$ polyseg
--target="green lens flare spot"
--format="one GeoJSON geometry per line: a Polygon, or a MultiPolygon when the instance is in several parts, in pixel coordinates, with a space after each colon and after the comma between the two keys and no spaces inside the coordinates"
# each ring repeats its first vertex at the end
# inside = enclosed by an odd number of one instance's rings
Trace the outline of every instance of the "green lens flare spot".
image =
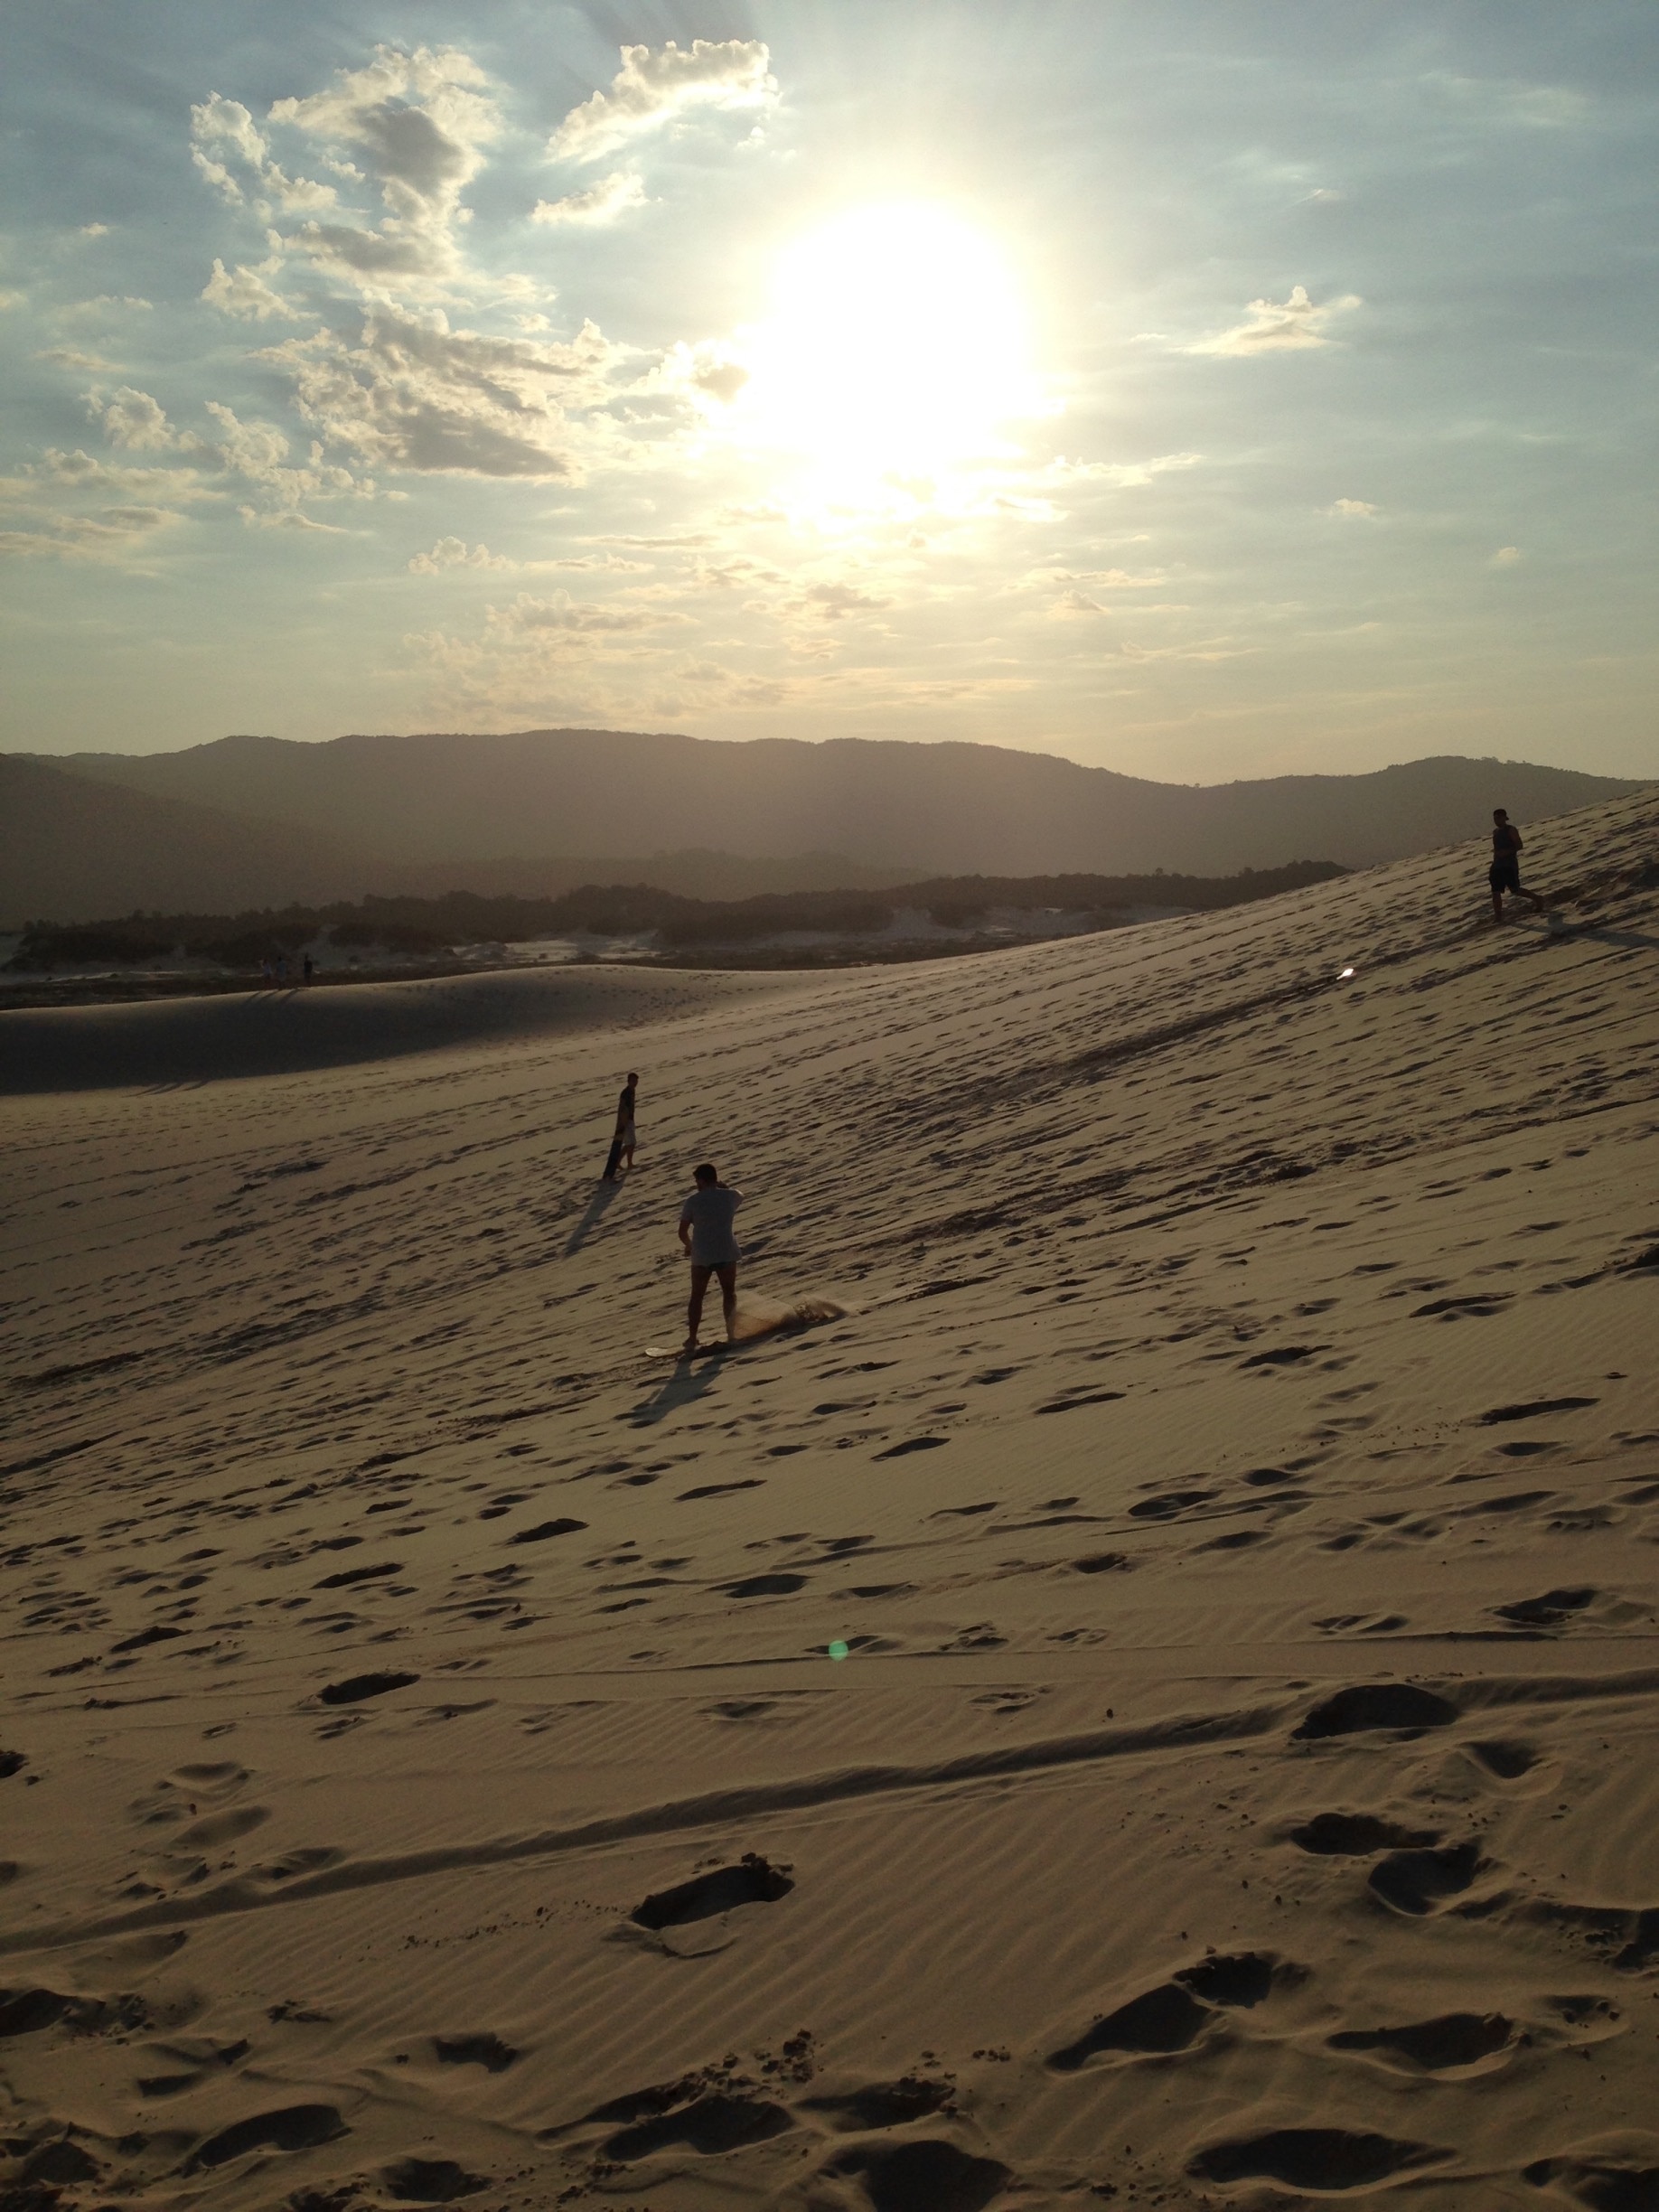
{"type": "Polygon", "coordinates": [[[829,1657],[833,1661],[843,1661],[848,1657],[849,1648],[845,1641],[836,1640],[830,1643],[827,1648],[829,1657]]]}

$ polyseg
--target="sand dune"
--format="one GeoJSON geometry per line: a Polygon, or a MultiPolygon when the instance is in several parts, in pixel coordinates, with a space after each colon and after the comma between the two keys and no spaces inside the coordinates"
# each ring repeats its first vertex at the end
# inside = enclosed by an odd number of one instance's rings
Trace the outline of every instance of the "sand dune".
{"type": "Polygon", "coordinates": [[[665,976],[613,968],[578,966],[458,976],[407,982],[270,989],[145,1003],[14,1010],[0,1016],[0,1094],[206,1083],[346,1066],[462,1047],[494,1046],[602,1030],[611,1034],[766,994],[766,978],[698,972],[665,976]]]}
{"type": "Polygon", "coordinates": [[[8,1165],[0,2006],[6,2172],[18,2207],[728,2206],[904,2212],[1100,2204],[1640,2208],[1655,2201],[1659,1939],[1659,1381],[1655,1377],[1659,800],[1594,808],[1529,836],[1538,879],[1570,892],[1552,915],[1492,928],[1472,848],[1224,914],[928,967],[786,977],[539,976],[0,1018],[8,1165]],[[811,1298],[845,1310],[688,1365],[671,1359],[685,1285],[672,1224],[690,1165],[708,1151],[745,1188],[746,1296],[773,1318],[811,1298]],[[642,1164],[617,1189],[594,1185],[614,1083],[641,1067],[642,1164]]]}

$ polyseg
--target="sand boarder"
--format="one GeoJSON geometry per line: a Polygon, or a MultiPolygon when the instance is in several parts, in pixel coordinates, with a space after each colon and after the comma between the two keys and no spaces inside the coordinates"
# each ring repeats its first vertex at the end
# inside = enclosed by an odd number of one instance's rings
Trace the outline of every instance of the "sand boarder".
{"type": "Polygon", "coordinates": [[[682,1204],[679,1224],[680,1241],[691,1263],[687,1341],[681,1356],[691,1356],[698,1348],[698,1330],[709,1276],[717,1275],[721,1287],[726,1339],[732,1342],[736,1302],[736,1270],[740,1255],[733,1230],[734,1216],[744,1197],[739,1189],[721,1184],[716,1166],[706,1161],[695,1169],[696,1187],[682,1204]]]}
{"type": "Polygon", "coordinates": [[[634,1114],[637,1086],[639,1079],[637,1073],[630,1072],[619,1098],[613,1139],[602,1180],[616,1182],[619,1166],[624,1165],[631,1170],[633,1165],[636,1137],[634,1114]]]}
{"type": "Polygon", "coordinates": [[[1503,897],[1505,891],[1527,899],[1536,911],[1545,904],[1538,895],[1521,885],[1519,871],[1519,856],[1523,845],[1519,829],[1510,821],[1503,807],[1494,810],[1493,856],[1489,875],[1495,921],[1501,923],[1504,917],[1503,897]]]}

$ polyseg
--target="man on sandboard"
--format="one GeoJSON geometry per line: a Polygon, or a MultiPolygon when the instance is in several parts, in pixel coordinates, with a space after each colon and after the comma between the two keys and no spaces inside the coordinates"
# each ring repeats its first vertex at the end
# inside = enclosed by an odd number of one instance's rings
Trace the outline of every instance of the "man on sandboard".
{"type": "Polygon", "coordinates": [[[1488,874],[1495,923],[1504,920],[1503,900],[1505,890],[1528,900],[1536,912],[1543,907],[1546,902],[1537,894],[1523,886],[1520,881],[1519,857],[1523,840],[1518,828],[1509,820],[1505,809],[1494,810],[1493,859],[1488,874]]]}
{"type": "Polygon", "coordinates": [[[708,1279],[717,1274],[720,1283],[727,1342],[732,1342],[736,1297],[736,1270],[740,1255],[732,1223],[744,1194],[721,1183],[715,1165],[706,1162],[695,1168],[695,1188],[683,1203],[679,1222],[679,1238],[690,1263],[690,1291],[688,1313],[688,1336],[681,1356],[688,1357],[698,1351],[698,1331],[708,1279]]]}

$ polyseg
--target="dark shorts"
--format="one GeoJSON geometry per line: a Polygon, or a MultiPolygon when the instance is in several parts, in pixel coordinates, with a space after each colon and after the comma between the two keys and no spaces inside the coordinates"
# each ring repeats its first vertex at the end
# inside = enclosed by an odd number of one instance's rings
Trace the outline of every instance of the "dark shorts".
{"type": "Polygon", "coordinates": [[[1519,894],[1520,886],[1518,858],[1512,855],[1495,858],[1489,870],[1489,883],[1494,892],[1507,891],[1519,894]]]}

